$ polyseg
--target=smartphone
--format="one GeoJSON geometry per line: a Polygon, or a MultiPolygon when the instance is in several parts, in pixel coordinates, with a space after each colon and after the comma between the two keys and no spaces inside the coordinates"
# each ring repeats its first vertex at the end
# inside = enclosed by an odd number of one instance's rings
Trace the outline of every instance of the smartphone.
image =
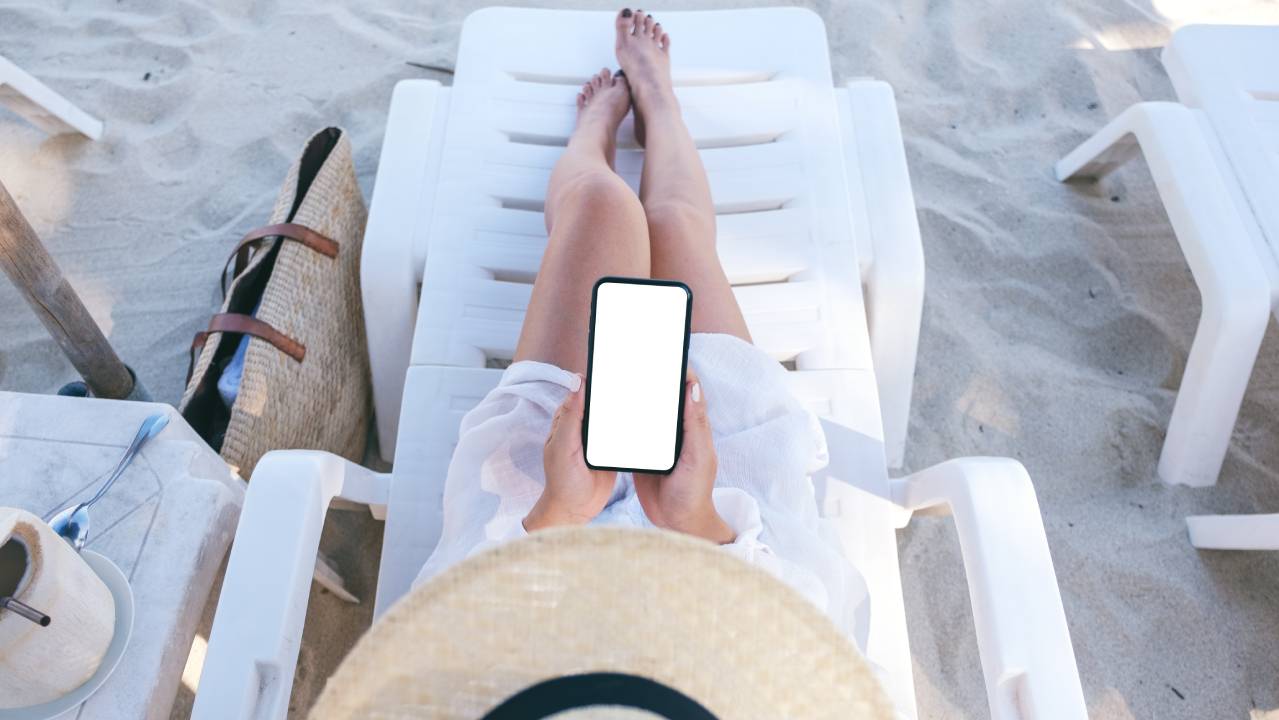
{"type": "Polygon", "coordinates": [[[681,448],[684,395],[693,294],[683,282],[619,277],[604,277],[595,283],[592,294],[584,419],[582,429],[586,463],[590,468],[662,474],[673,471],[681,448]]]}

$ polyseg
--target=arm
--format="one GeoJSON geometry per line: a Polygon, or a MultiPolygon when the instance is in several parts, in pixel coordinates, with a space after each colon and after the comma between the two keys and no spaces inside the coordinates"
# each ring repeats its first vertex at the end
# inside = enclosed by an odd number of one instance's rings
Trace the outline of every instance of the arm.
{"type": "Polygon", "coordinates": [[[282,718],[286,716],[323,521],[331,500],[349,489],[352,501],[385,500],[387,478],[329,453],[314,451],[276,451],[266,454],[257,465],[247,493],[218,604],[193,715],[195,719],[282,718]]]}
{"type": "Polygon", "coordinates": [[[964,458],[943,463],[893,482],[894,501],[912,511],[937,506],[949,506],[959,535],[992,717],[997,719],[1042,718],[1087,718],[1087,713],[1070,637],[1036,497],[1030,478],[1019,462],[1004,458],[964,458]]]}

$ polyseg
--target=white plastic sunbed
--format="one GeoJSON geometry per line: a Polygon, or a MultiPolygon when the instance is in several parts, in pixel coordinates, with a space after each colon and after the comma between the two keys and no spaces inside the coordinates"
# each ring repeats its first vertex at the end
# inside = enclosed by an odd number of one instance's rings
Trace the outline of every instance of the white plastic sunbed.
{"type": "MultiPolygon", "coordinates": [[[[1176,31],[1161,58],[1182,103],[1144,102],[1129,108],[1056,164],[1057,178],[1102,177],[1133,155],[1140,146],[1202,297],[1202,314],[1169,425],[1158,467],[1159,477],[1166,483],[1205,486],[1216,482],[1272,309],[1279,316],[1279,27],[1189,26],[1176,31]]],[[[1189,517],[1191,543],[1200,548],[1237,549],[1279,549],[1279,515],[1189,517]]]]}
{"type": "MultiPolygon", "coordinates": [[[[674,75],[685,116],[703,154],[719,216],[719,251],[758,344],[798,368],[789,374],[796,395],[822,417],[831,453],[830,466],[815,478],[823,514],[837,520],[846,553],[865,576],[872,596],[867,655],[887,671],[886,689],[905,716],[917,715],[895,531],[919,508],[950,507],[958,528],[992,715],[997,718],[1084,718],[1085,702],[1034,489],[1022,465],[1009,459],[974,458],[951,461],[898,480],[889,479],[880,393],[908,399],[919,319],[922,254],[893,95],[883,82],[858,81],[833,89],[824,27],[816,15],[796,8],[657,13],[675,40],[674,75]]],[[[404,595],[439,537],[443,481],[462,415],[497,384],[501,372],[485,365],[511,355],[545,241],[541,212],[548,173],[572,129],[576,89],[590,73],[613,64],[613,13],[502,9],[476,11],[464,23],[454,86],[402,81],[394,92],[366,237],[362,265],[371,357],[382,374],[377,390],[381,432],[395,426],[385,413],[399,412],[393,474],[380,475],[322,452],[270,452],[256,467],[232,552],[195,707],[196,718],[282,717],[288,703],[315,555],[326,508],[336,499],[387,507],[375,616],[404,595]]],[[[632,141],[619,152],[618,169],[633,181],[643,156],[632,141]]],[[[904,434],[906,405],[886,416],[904,434]]]]}
{"type": "Polygon", "coordinates": [[[32,124],[50,134],[59,134],[69,132],[78,132],[93,140],[99,139],[103,129],[103,123],[82,110],[10,61],[0,55],[0,103],[26,119],[32,124]]]}

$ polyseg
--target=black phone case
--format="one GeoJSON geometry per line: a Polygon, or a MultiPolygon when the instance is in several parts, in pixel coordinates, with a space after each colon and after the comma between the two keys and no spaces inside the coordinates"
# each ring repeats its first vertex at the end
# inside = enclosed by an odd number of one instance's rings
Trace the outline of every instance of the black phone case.
{"type": "Polygon", "coordinates": [[[582,430],[583,458],[590,469],[665,475],[671,473],[677,465],[682,448],[682,426],[685,400],[684,385],[687,372],[693,296],[690,288],[682,282],[676,281],[615,276],[605,276],[597,280],[592,289],[590,323],[588,345],[588,358],[582,430]],[[596,308],[599,287],[606,283],[616,283],[681,287],[685,291],[687,299],[686,304],[680,378],[676,390],[679,394],[678,412],[675,427],[675,453],[671,467],[662,469],[597,466],[585,460],[589,434],[591,387],[595,336],[596,308]]]}

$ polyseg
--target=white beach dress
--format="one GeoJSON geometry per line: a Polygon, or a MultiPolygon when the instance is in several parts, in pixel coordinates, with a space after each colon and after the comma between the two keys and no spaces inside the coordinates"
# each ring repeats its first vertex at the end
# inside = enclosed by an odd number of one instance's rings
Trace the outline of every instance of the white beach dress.
{"type": "MultiPolygon", "coordinates": [[[[842,555],[834,529],[818,515],[810,474],[826,466],[826,440],[816,417],[799,405],[784,385],[784,368],[761,350],[731,335],[698,333],[690,338],[689,363],[698,375],[709,415],[719,465],[712,498],[719,513],[736,533],[736,540],[722,550],[765,569],[797,590],[833,619],[839,628],[864,651],[868,626],[869,602],[863,578],[842,555]]],[[[575,374],[544,362],[520,361],[506,369],[498,386],[464,417],[444,488],[442,536],[415,583],[420,583],[482,549],[526,535],[522,522],[544,488],[543,449],[555,411],[580,380],[575,374]]],[[[611,499],[593,523],[653,528],[639,503],[630,473],[619,473],[611,499]]]]}

